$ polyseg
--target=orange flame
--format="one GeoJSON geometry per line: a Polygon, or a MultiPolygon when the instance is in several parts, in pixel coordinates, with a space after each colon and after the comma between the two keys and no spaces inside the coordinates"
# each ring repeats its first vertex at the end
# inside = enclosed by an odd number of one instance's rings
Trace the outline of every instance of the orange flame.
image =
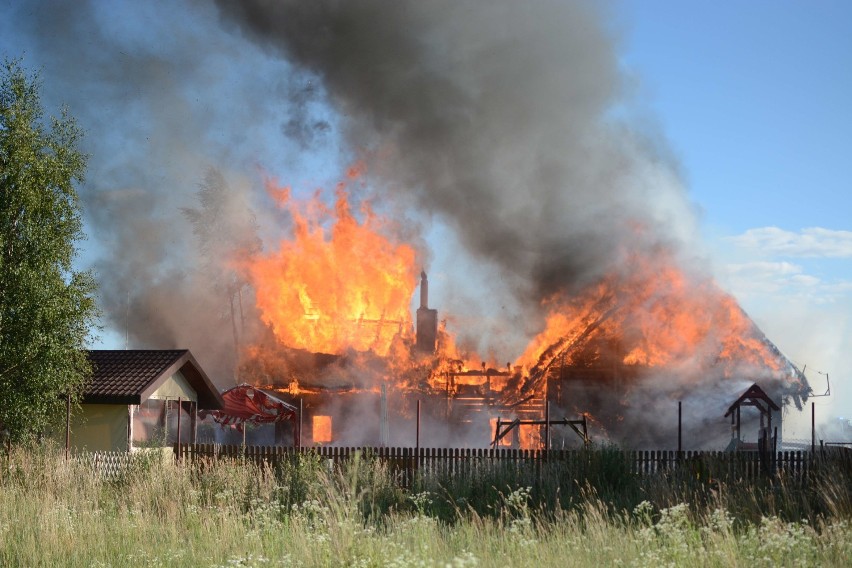
{"type": "MultiPolygon", "coordinates": [[[[552,363],[560,357],[566,365],[592,366],[598,363],[650,368],[666,367],[691,377],[708,371],[729,377],[746,368],[772,373],[787,371],[784,360],[732,298],[710,279],[685,272],[671,253],[663,249],[629,253],[621,268],[577,294],[561,292],[543,301],[548,313],[544,330],[532,340],[514,365],[484,361],[474,353],[464,353],[442,322],[434,357],[414,353],[410,304],[419,280],[414,248],[394,237],[393,227],[365,205],[353,213],[346,184],[359,179],[366,170],[361,162],[349,168],[336,190],[333,208],[325,204],[318,193],[306,201],[293,198],[291,189],[267,180],[267,193],[293,217],[293,236],[280,242],[279,250],[249,259],[247,266],[262,319],[271,328],[279,344],[316,353],[370,352],[384,359],[383,380],[393,380],[400,388],[429,388],[453,394],[457,388],[511,399],[513,391],[527,396],[531,387],[538,390],[552,363]]],[[[288,388],[299,393],[305,388],[295,383],[288,388]]]]}
{"type": "MultiPolygon", "coordinates": [[[[361,351],[371,350],[381,355],[387,354],[396,335],[411,328],[409,307],[417,282],[414,248],[406,244],[397,242],[391,237],[389,228],[365,203],[359,210],[361,221],[351,210],[346,183],[338,184],[333,210],[326,206],[318,195],[304,202],[293,200],[289,188],[280,188],[273,182],[267,181],[267,190],[277,204],[289,212],[293,220],[293,237],[282,241],[277,251],[251,259],[247,267],[256,292],[256,303],[264,320],[273,330],[278,341],[290,347],[307,349],[315,352],[340,353],[350,348],[361,351]]],[[[355,179],[363,173],[363,164],[348,169],[347,178],[355,179]]]]}
{"type": "Polygon", "coordinates": [[[557,296],[548,300],[549,312],[545,328],[529,345],[518,363],[530,368],[547,358],[571,351],[572,346],[583,344],[594,334],[599,344],[613,345],[621,364],[654,367],[677,366],[689,363],[728,366],[752,365],[758,368],[775,371],[781,369],[781,359],[732,297],[722,291],[709,278],[690,276],[676,266],[669,254],[661,252],[654,260],[635,254],[619,274],[610,276],[597,285],[572,298],[557,296]]]}

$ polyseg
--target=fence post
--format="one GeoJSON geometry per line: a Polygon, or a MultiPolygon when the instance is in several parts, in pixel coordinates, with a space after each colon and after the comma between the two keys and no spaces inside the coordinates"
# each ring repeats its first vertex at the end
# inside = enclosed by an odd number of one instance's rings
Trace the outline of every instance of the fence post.
{"type": "MultiPolygon", "coordinates": [[[[548,399],[545,403],[545,440],[544,449],[546,453],[550,448],[550,402],[548,399]]],[[[547,454],[545,454],[545,459],[547,459],[547,454]]]]}
{"type": "Polygon", "coordinates": [[[181,439],[181,425],[182,403],[182,397],[178,397],[178,402],[177,428],[176,437],[176,458],[178,462],[180,461],[181,439]]]}
{"type": "Polygon", "coordinates": [[[678,401],[678,438],[677,457],[677,461],[680,462],[682,455],[682,401],[678,401]]]}
{"type": "MultiPolygon", "coordinates": [[[[66,425],[65,448],[65,456],[66,462],[69,458],[70,450],[70,432],[71,410],[71,395],[69,390],[66,399],[66,425]]],[[[9,453],[7,450],[7,455],[9,453]]]]}
{"type": "Polygon", "coordinates": [[[416,413],[416,433],[415,448],[419,450],[420,446],[420,439],[421,417],[421,402],[418,398],[417,402],[416,413]]]}
{"type": "Polygon", "coordinates": [[[812,436],[811,445],[811,450],[812,454],[814,453],[816,448],[815,427],[815,404],[816,403],[812,402],[811,409],[812,410],[811,417],[812,418],[811,423],[811,432],[812,436]]]}

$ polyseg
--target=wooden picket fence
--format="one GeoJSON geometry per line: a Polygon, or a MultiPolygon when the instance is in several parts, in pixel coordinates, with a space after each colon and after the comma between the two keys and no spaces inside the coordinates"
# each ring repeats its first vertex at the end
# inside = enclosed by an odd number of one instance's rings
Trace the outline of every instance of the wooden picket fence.
{"type": "Polygon", "coordinates": [[[826,452],[786,451],[762,455],[758,452],[672,451],[560,450],[537,450],[465,448],[345,447],[330,446],[305,448],[204,444],[175,446],[176,457],[183,461],[236,459],[275,466],[286,461],[292,462],[309,455],[324,460],[332,467],[351,459],[357,454],[363,458],[381,460],[396,474],[401,485],[409,486],[417,474],[442,477],[457,476],[467,477],[484,468],[509,468],[542,471],[543,466],[556,474],[582,479],[608,468],[626,475],[648,476],[657,475],[684,475],[694,479],[727,481],[750,480],[767,475],[779,475],[790,481],[804,481],[815,466],[824,461],[841,462],[852,467],[852,451],[826,452]]]}

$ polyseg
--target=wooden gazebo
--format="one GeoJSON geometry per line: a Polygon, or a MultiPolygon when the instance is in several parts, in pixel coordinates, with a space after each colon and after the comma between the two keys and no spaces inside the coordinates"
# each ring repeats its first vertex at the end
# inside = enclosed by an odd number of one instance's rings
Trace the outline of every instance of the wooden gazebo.
{"type": "Polygon", "coordinates": [[[731,404],[726,413],[725,417],[731,416],[731,424],[735,425],[736,439],[741,442],[741,407],[746,406],[752,406],[758,409],[761,414],[761,424],[763,424],[763,417],[767,417],[767,432],[772,432],[772,411],[780,412],[780,407],[755,383],[746,390],[735,402],[731,404]]]}

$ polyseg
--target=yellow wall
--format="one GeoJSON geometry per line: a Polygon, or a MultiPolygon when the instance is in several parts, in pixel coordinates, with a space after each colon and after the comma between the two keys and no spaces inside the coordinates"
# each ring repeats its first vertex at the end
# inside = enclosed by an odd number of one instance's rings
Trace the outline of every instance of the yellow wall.
{"type": "Polygon", "coordinates": [[[170,399],[174,400],[181,398],[185,401],[197,401],[197,394],[184,377],[180,371],[178,371],[162,384],[149,398],[158,399],[170,399]]]}
{"type": "MultiPolygon", "coordinates": [[[[92,404],[83,404],[80,409],[72,414],[71,425],[71,448],[76,451],[128,451],[128,405],[92,404]]],[[[186,401],[197,401],[197,394],[179,371],[161,385],[151,396],[152,399],[176,399],[181,398],[186,401]]],[[[56,437],[63,447],[65,442],[65,431],[63,427],[56,437]]]]}
{"type": "MultiPolygon", "coordinates": [[[[72,413],[71,428],[71,447],[77,451],[127,451],[128,405],[83,404],[80,411],[72,413]]],[[[64,445],[64,430],[62,440],[64,445]]]]}

